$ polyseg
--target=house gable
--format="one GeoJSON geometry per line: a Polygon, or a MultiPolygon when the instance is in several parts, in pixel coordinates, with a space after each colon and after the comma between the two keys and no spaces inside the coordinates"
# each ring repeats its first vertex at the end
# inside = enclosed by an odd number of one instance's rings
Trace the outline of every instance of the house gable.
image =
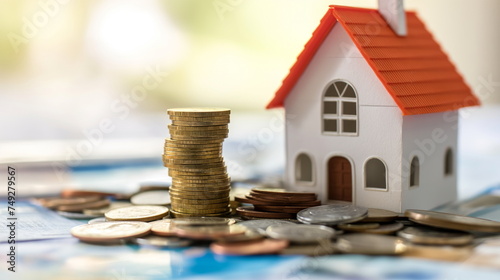
{"type": "Polygon", "coordinates": [[[473,94],[460,75],[420,20],[414,12],[407,12],[408,28],[408,36],[400,37],[395,34],[376,10],[336,6],[331,6],[318,27],[300,55],[272,101],[268,104],[267,108],[271,108],[283,106],[284,101],[299,79],[304,72],[329,33],[338,21],[345,29],[362,55],[366,60],[404,115],[412,115],[456,110],[462,107],[478,105],[479,101],[473,94]]]}

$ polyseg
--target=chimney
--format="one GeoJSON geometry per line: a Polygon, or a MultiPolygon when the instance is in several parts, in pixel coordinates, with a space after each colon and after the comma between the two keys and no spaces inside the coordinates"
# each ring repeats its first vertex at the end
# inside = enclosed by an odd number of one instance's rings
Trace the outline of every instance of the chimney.
{"type": "Polygon", "coordinates": [[[404,9],[404,5],[403,0],[378,0],[378,8],[379,12],[383,17],[389,25],[398,36],[407,36],[407,30],[406,15],[404,9]]]}

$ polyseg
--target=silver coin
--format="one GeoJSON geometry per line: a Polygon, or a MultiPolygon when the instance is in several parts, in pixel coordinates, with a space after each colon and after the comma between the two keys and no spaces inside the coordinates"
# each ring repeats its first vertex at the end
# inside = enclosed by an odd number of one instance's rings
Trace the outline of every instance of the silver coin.
{"type": "Polygon", "coordinates": [[[183,239],[176,237],[167,237],[150,235],[145,237],[139,238],[137,238],[134,240],[136,244],[142,245],[153,246],[170,248],[185,247],[190,246],[193,242],[194,241],[187,239],[183,239]]]}
{"type": "Polygon", "coordinates": [[[331,228],[325,226],[317,225],[303,225],[296,224],[292,225],[275,225],[267,227],[266,234],[270,237],[276,239],[284,239],[294,243],[298,243],[302,244],[309,243],[316,243],[322,240],[328,240],[334,237],[335,231],[331,228]]]}
{"type": "Polygon", "coordinates": [[[256,231],[260,233],[261,234],[266,234],[266,231],[269,226],[276,225],[295,225],[295,223],[288,221],[273,219],[258,219],[254,220],[248,220],[237,223],[248,228],[256,231]]]}
{"type": "Polygon", "coordinates": [[[97,217],[99,218],[95,218],[88,221],[88,224],[93,224],[107,222],[106,218],[104,217],[97,217]]]}
{"type": "Polygon", "coordinates": [[[156,205],[165,206],[171,203],[169,191],[167,190],[150,190],[152,191],[147,191],[141,192],[131,197],[131,203],[135,205],[156,205]]]}
{"type": "Polygon", "coordinates": [[[231,225],[235,223],[235,220],[231,218],[213,217],[187,217],[183,218],[179,218],[173,219],[170,221],[176,226],[205,226],[226,225],[231,225]]]}
{"type": "Polygon", "coordinates": [[[336,202],[333,204],[325,205],[307,208],[297,213],[297,218],[301,223],[311,224],[334,225],[345,223],[352,223],[361,220],[367,216],[368,210],[367,208],[352,205],[352,204],[344,202],[336,202]]]}
{"type": "Polygon", "coordinates": [[[405,252],[408,248],[406,241],[398,237],[381,235],[367,234],[349,234],[338,237],[337,244],[337,249],[343,253],[356,254],[379,255],[397,255],[405,252]]]}
{"type": "Polygon", "coordinates": [[[398,236],[399,236],[413,243],[419,244],[432,245],[465,245],[471,243],[473,240],[473,236],[465,232],[457,231],[443,230],[439,229],[416,227],[408,227],[403,230],[398,232],[398,236]]]}
{"type": "Polygon", "coordinates": [[[405,211],[405,216],[409,218],[412,221],[420,224],[455,230],[485,232],[500,232],[500,222],[484,219],[465,216],[440,212],[421,210],[412,210],[414,209],[405,211]]]}

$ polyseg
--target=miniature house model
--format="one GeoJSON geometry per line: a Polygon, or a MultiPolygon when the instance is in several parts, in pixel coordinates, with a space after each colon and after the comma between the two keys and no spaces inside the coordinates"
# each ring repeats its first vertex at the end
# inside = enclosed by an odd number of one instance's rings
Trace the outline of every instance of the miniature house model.
{"type": "Polygon", "coordinates": [[[285,178],[287,188],[296,191],[316,192],[322,201],[336,200],[351,201],[357,205],[401,212],[408,208],[429,209],[457,198],[457,170],[456,166],[458,114],[458,109],[479,104],[478,100],[419,18],[412,12],[404,12],[401,1],[379,1],[379,10],[335,6],[331,6],[267,108],[284,107],[286,116],[286,148],[287,164],[285,178]],[[386,9],[395,9],[386,13],[382,10],[384,3],[389,3],[386,9]]]}

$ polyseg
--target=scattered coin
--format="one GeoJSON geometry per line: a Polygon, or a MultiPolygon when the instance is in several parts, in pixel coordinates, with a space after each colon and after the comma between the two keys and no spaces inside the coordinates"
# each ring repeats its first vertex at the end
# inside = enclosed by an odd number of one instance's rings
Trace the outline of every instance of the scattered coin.
{"type": "Polygon", "coordinates": [[[78,219],[76,220],[83,219],[81,220],[87,219],[91,219],[96,218],[102,216],[100,215],[90,215],[82,213],[76,212],[57,211],[58,214],[66,218],[73,219],[78,219]]]}
{"type": "Polygon", "coordinates": [[[131,197],[131,203],[135,205],[158,205],[165,206],[169,204],[170,204],[170,195],[168,190],[154,190],[150,191],[146,191],[138,193],[131,197]]]}
{"type": "Polygon", "coordinates": [[[357,232],[362,232],[366,230],[372,229],[376,229],[380,227],[380,224],[378,223],[355,223],[353,224],[341,224],[337,225],[338,228],[346,231],[357,232]]]}
{"type": "Polygon", "coordinates": [[[107,222],[106,218],[104,217],[97,217],[99,218],[95,218],[88,221],[88,224],[93,224],[107,222]]]}
{"type": "Polygon", "coordinates": [[[439,229],[427,227],[408,227],[398,232],[398,236],[399,236],[411,242],[412,243],[430,245],[464,245],[469,244],[473,241],[473,237],[471,234],[464,232],[439,229]]]}
{"type": "Polygon", "coordinates": [[[283,219],[291,219],[295,218],[295,214],[287,213],[282,213],[268,212],[258,211],[254,210],[253,206],[243,206],[236,208],[237,213],[241,215],[244,218],[252,218],[283,219]]]}
{"type": "Polygon", "coordinates": [[[192,226],[204,226],[225,225],[231,225],[235,223],[235,220],[231,218],[213,217],[189,217],[185,218],[178,218],[171,221],[176,225],[186,226],[184,225],[192,226]]]}
{"type": "Polygon", "coordinates": [[[303,225],[295,224],[293,225],[272,225],[267,228],[266,233],[269,237],[276,239],[284,239],[294,243],[304,244],[305,243],[316,243],[322,240],[327,240],[333,238],[336,232],[331,228],[325,226],[317,225],[303,225]]]}
{"type": "Polygon", "coordinates": [[[176,237],[171,237],[157,236],[151,235],[149,236],[137,238],[133,241],[138,244],[141,245],[161,247],[170,248],[186,247],[192,244],[194,242],[188,239],[183,239],[176,237]]]}
{"type": "Polygon", "coordinates": [[[136,237],[148,234],[152,226],[147,223],[141,222],[104,222],[106,223],[87,224],[76,226],[71,229],[71,234],[82,241],[91,242],[105,242],[120,239],[136,237]]]}
{"type": "Polygon", "coordinates": [[[404,225],[402,223],[396,222],[395,223],[385,224],[383,224],[376,228],[372,229],[367,229],[363,231],[364,233],[377,234],[393,234],[402,229],[403,229],[404,225]]]}
{"type": "Polygon", "coordinates": [[[69,189],[63,189],[61,192],[61,197],[64,198],[76,198],[92,196],[93,197],[98,196],[102,198],[103,197],[111,197],[115,199],[121,200],[125,200],[130,198],[131,194],[121,193],[114,193],[98,191],[79,190],[69,189]]]}
{"type": "Polygon", "coordinates": [[[107,199],[102,199],[95,201],[91,202],[74,204],[70,205],[61,205],[56,207],[56,209],[60,211],[73,212],[81,212],[86,209],[96,209],[109,206],[111,202],[107,199]]]}
{"type": "Polygon", "coordinates": [[[361,221],[364,222],[390,222],[395,220],[400,215],[397,213],[392,211],[381,209],[372,208],[368,208],[368,215],[361,221]]]}
{"type": "Polygon", "coordinates": [[[336,253],[335,247],[331,240],[323,240],[316,244],[292,244],[278,253],[284,255],[303,255],[316,257],[317,256],[330,255],[336,253]]]}
{"type": "Polygon", "coordinates": [[[42,198],[37,200],[43,205],[43,206],[51,209],[55,209],[60,206],[72,205],[79,204],[83,204],[98,201],[102,199],[102,196],[96,195],[88,195],[86,196],[73,197],[65,198],[58,197],[54,198],[42,198]]]}
{"type": "Polygon", "coordinates": [[[246,230],[244,234],[228,236],[221,237],[216,239],[216,242],[221,243],[232,243],[243,242],[247,242],[264,239],[266,237],[265,236],[253,230],[246,230]]]}
{"type": "Polygon", "coordinates": [[[257,219],[255,220],[248,220],[239,222],[238,224],[257,231],[262,234],[265,234],[268,227],[274,225],[294,225],[295,223],[289,221],[273,219],[257,219]]]}
{"type": "Polygon", "coordinates": [[[368,234],[348,234],[338,237],[337,243],[337,249],[344,253],[355,254],[378,255],[395,255],[404,253],[408,247],[404,240],[400,238],[391,236],[368,234]]]}
{"type": "Polygon", "coordinates": [[[441,228],[466,231],[491,232],[500,232],[500,222],[490,220],[471,217],[453,214],[423,210],[407,210],[404,215],[410,218],[410,220],[420,224],[441,228]]]}
{"type": "Polygon", "coordinates": [[[344,202],[336,202],[333,204],[313,207],[305,209],[297,213],[297,218],[300,222],[308,224],[314,224],[333,225],[345,223],[352,223],[361,220],[366,217],[368,211],[366,208],[352,205],[352,204],[344,202]]]}
{"type": "Polygon", "coordinates": [[[262,239],[264,240],[260,240],[252,242],[226,243],[211,243],[210,248],[215,254],[224,255],[257,255],[278,253],[284,249],[288,246],[288,241],[282,240],[262,239]]]}
{"type": "Polygon", "coordinates": [[[112,201],[109,206],[101,208],[93,209],[85,209],[84,208],[83,213],[89,215],[104,216],[104,214],[110,210],[125,207],[132,206],[132,204],[128,202],[116,201],[112,201]]]}
{"type": "Polygon", "coordinates": [[[408,247],[408,250],[402,255],[405,257],[421,258],[433,260],[446,261],[461,262],[466,264],[469,259],[473,254],[474,250],[474,246],[462,246],[458,247],[454,246],[440,246],[418,245],[412,245],[408,247]]]}
{"type": "Polygon", "coordinates": [[[111,210],[105,213],[106,218],[111,221],[151,221],[155,220],[160,219],[165,216],[169,213],[169,209],[163,206],[131,206],[111,210]]]}
{"type": "Polygon", "coordinates": [[[174,220],[170,219],[161,219],[163,220],[159,220],[151,222],[150,223],[151,227],[152,225],[151,231],[153,234],[161,236],[177,236],[177,234],[175,231],[175,227],[172,222],[174,220]]]}
{"type": "Polygon", "coordinates": [[[240,235],[244,234],[247,230],[245,227],[237,225],[218,225],[216,226],[176,226],[176,231],[178,236],[192,239],[203,240],[215,240],[215,239],[227,237],[227,236],[240,235]]]}

